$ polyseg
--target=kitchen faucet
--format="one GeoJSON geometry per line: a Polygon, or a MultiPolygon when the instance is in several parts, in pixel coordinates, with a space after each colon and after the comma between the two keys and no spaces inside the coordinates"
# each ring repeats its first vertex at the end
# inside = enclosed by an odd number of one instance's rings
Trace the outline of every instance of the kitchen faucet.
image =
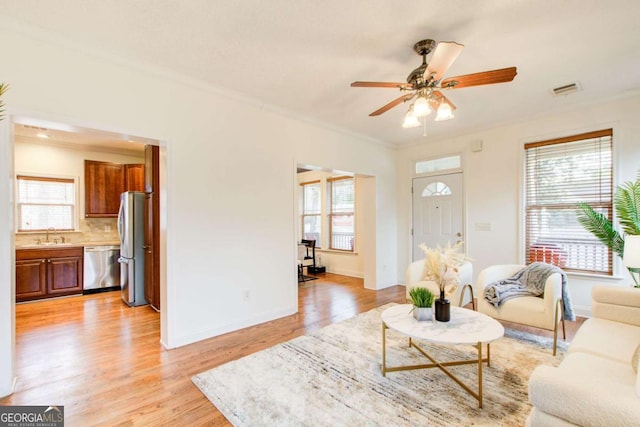
{"type": "Polygon", "coordinates": [[[46,231],[46,237],[45,242],[49,243],[49,232],[52,231],[55,233],[55,228],[53,227],[49,227],[46,231]]]}

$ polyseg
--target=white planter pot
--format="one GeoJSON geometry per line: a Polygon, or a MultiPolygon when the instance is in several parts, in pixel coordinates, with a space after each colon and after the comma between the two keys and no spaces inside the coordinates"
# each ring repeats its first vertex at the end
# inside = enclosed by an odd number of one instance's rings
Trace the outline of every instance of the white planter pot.
{"type": "Polygon", "coordinates": [[[433,307],[427,307],[429,308],[421,307],[415,307],[414,305],[413,314],[414,318],[419,321],[429,321],[433,320],[433,314],[434,316],[433,307]]]}

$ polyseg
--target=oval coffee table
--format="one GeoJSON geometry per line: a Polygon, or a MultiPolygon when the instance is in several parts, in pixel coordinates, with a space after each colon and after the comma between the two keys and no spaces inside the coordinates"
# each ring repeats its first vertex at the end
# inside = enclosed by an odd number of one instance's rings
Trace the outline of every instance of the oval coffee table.
{"type": "Polygon", "coordinates": [[[437,367],[450,377],[466,391],[477,399],[481,409],[482,407],[482,366],[484,361],[490,367],[490,343],[504,336],[504,328],[499,322],[492,318],[476,311],[458,307],[451,307],[451,318],[450,322],[426,321],[417,321],[411,313],[412,305],[408,304],[403,304],[391,307],[382,312],[382,373],[385,377],[387,372],[432,368],[437,367]],[[386,365],[386,329],[391,329],[409,337],[409,345],[417,350],[433,363],[428,364],[412,365],[390,367],[386,365]],[[477,350],[478,355],[477,359],[471,359],[441,362],[437,361],[422,348],[417,345],[413,339],[417,339],[431,343],[450,345],[473,345],[477,350]],[[446,367],[468,364],[478,364],[478,391],[475,392],[449,371],[446,367]],[[482,344],[487,344],[487,356],[483,359],[482,344]]]}

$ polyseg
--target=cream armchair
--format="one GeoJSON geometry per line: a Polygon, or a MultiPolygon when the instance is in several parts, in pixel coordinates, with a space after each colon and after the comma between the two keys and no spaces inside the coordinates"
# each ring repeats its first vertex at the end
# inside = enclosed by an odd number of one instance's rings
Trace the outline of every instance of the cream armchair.
{"type": "MultiPolygon", "coordinates": [[[[471,287],[473,270],[471,262],[465,262],[459,268],[459,285],[452,295],[448,295],[452,305],[463,306],[470,302],[473,303],[473,288],[471,287]]],[[[409,293],[410,289],[414,287],[425,287],[433,292],[437,299],[440,292],[439,287],[435,282],[424,280],[425,273],[424,264],[424,260],[419,260],[411,263],[407,269],[406,274],[406,297],[408,301],[410,300],[409,293]]]]}
{"type": "Polygon", "coordinates": [[[541,297],[525,296],[511,299],[504,302],[497,308],[484,298],[486,287],[494,282],[511,277],[526,265],[508,264],[510,265],[495,265],[487,268],[480,272],[475,289],[478,311],[496,319],[553,331],[554,332],[553,355],[556,355],[558,323],[562,321],[563,338],[566,338],[562,300],[562,279],[559,273],[551,274],[546,281],[544,292],[541,297]]]}

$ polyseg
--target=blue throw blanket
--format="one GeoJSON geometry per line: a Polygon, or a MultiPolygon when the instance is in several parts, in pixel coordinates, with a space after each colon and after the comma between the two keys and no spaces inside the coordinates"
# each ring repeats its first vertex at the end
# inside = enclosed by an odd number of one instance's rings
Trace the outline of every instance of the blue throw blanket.
{"type": "Polygon", "coordinates": [[[509,278],[497,281],[491,284],[485,288],[485,299],[496,307],[499,307],[504,301],[522,296],[539,296],[543,294],[546,281],[551,274],[560,273],[562,280],[562,296],[565,320],[575,321],[575,315],[568,290],[566,274],[559,268],[550,264],[539,262],[534,262],[519,271],[509,278]]]}

